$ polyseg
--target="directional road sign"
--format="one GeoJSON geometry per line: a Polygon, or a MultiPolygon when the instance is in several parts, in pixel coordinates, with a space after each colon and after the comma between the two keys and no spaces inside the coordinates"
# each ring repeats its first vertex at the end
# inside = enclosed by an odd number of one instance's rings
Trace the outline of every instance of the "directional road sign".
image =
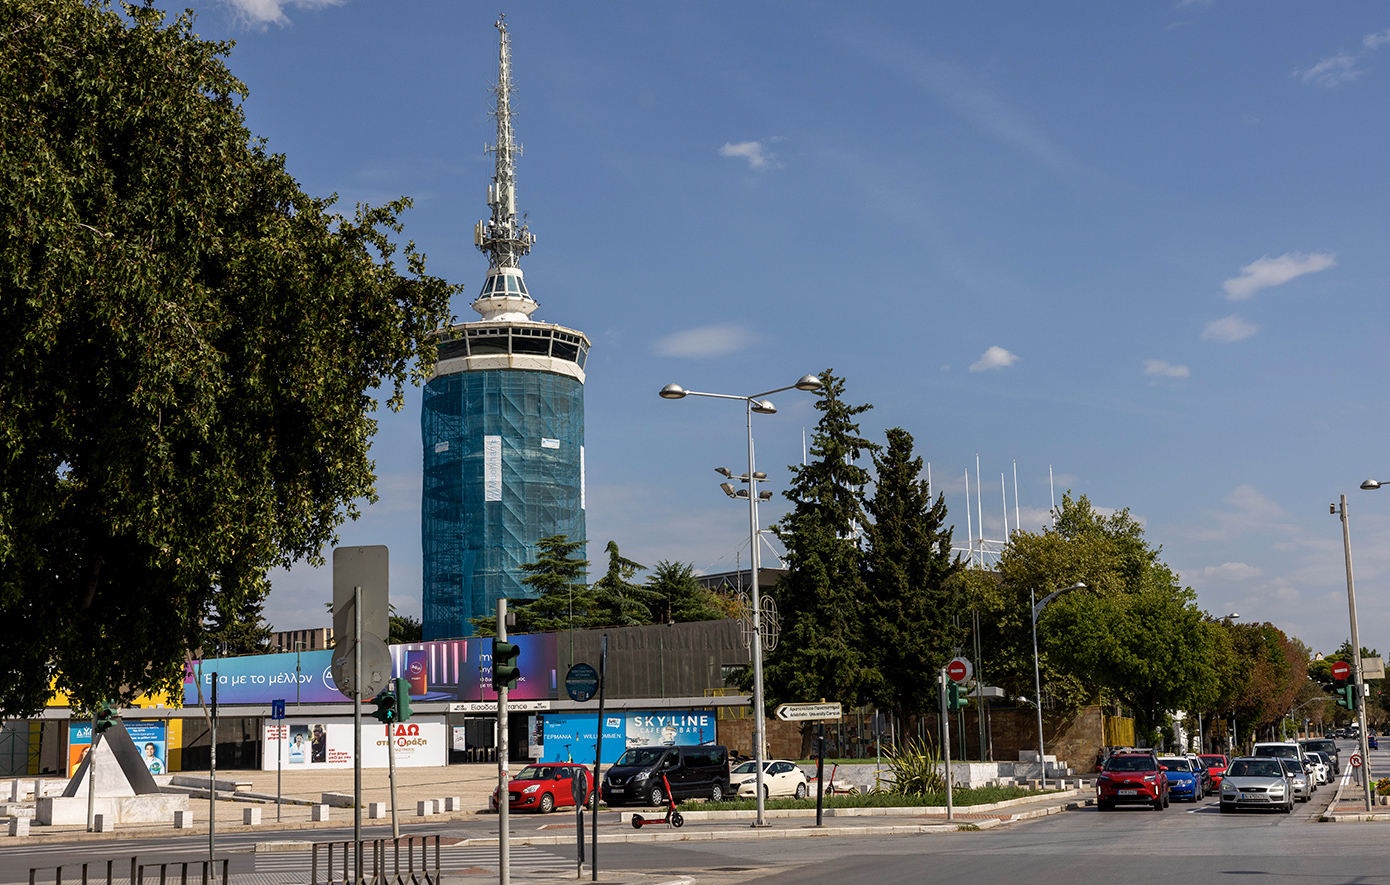
{"type": "Polygon", "coordinates": [[[1337,661],[1332,664],[1331,671],[1333,678],[1340,681],[1344,681],[1349,678],[1351,671],[1350,665],[1344,661],[1337,661]]]}
{"type": "Polygon", "coordinates": [[[970,679],[973,674],[973,668],[970,661],[963,657],[958,657],[951,660],[947,665],[945,669],[948,677],[957,683],[962,683],[970,679]]]}
{"type": "Polygon", "coordinates": [[[777,718],[783,721],[797,721],[837,719],[842,716],[841,704],[837,702],[825,703],[784,704],[775,709],[777,718]]]}

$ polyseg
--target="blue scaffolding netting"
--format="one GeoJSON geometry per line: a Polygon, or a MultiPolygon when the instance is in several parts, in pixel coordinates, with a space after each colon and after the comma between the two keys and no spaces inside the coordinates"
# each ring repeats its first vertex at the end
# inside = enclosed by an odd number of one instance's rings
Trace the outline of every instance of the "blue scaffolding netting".
{"type": "Polygon", "coordinates": [[[494,615],[498,598],[534,598],[538,593],[523,585],[521,565],[535,560],[537,539],[562,534],[582,541],[586,536],[583,490],[584,411],[582,383],[574,378],[538,371],[499,369],[456,373],[435,378],[424,389],[421,425],[423,448],[422,534],[422,619],[425,640],[472,636],[470,618],[494,615]]]}

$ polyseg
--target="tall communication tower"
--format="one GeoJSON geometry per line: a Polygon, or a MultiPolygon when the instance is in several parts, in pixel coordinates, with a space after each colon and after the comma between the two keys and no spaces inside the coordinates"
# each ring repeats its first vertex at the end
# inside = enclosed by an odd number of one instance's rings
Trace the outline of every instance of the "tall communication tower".
{"type": "Polygon", "coordinates": [[[511,44],[505,21],[499,18],[498,81],[491,91],[495,97],[496,142],[484,149],[495,157],[494,173],[486,194],[491,217],[476,224],[473,241],[489,262],[484,283],[472,306],[482,319],[453,326],[440,334],[438,362],[424,393],[421,419],[424,469],[422,501],[423,625],[425,640],[472,635],[471,618],[490,616],[499,598],[532,599],[538,593],[521,583],[522,565],[535,560],[537,540],[558,534],[585,541],[584,436],[584,368],[591,342],[581,331],[529,319],[539,306],[527,289],[519,263],[536,241],[516,207],[516,162],[522,152],[513,132],[511,44]]]}

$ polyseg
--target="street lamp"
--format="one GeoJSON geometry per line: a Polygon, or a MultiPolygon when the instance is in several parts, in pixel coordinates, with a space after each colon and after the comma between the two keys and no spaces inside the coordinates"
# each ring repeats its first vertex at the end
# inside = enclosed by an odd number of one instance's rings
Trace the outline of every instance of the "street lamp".
{"type": "MultiPolygon", "coordinates": [[[[793,389],[810,392],[820,391],[824,384],[815,375],[803,375],[792,385],[745,396],[689,391],[676,384],[667,384],[658,394],[665,399],[681,399],[689,395],[744,401],[746,414],[748,462],[747,489],[734,489],[730,482],[720,484],[730,498],[747,498],[749,504],[751,595],[751,635],[754,672],[754,747],[756,810],[755,828],[765,826],[764,767],[765,720],[763,688],[761,597],[759,583],[759,538],[757,502],[771,498],[771,492],[759,493],[757,483],[767,477],[763,474],[756,472],[752,428],[752,414],[775,414],[776,406],[761,397],[793,389]]],[[[728,479],[736,478],[726,468],[717,470],[728,479]]],[[[741,482],[746,477],[737,477],[741,482]]]]}
{"type": "Polygon", "coordinates": [[[1035,684],[1039,747],[1039,758],[1042,788],[1046,789],[1046,775],[1044,738],[1041,699],[1040,668],[1037,635],[1037,624],[1039,615],[1045,606],[1061,593],[1077,589],[1087,589],[1084,583],[1078,582],[1070,586],[1054,592],[1045,597],[1039,602],[1034,602],[1035,596],[1034,590],[1030,587],[1030,603],[1032,607],[1032,635],[1035,669],[1035,684]]]}

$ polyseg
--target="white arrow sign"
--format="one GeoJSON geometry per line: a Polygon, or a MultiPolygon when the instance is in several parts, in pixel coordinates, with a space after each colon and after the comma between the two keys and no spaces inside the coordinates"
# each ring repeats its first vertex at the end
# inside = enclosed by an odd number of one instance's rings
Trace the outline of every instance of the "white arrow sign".
{"type": "Polygon", "coordinates": [[[796,721],[837,719],[842,716],[841,703],[826,703],[784,704],[779,706],[775,711],[777,718],[783,721],[796,721]]]}

